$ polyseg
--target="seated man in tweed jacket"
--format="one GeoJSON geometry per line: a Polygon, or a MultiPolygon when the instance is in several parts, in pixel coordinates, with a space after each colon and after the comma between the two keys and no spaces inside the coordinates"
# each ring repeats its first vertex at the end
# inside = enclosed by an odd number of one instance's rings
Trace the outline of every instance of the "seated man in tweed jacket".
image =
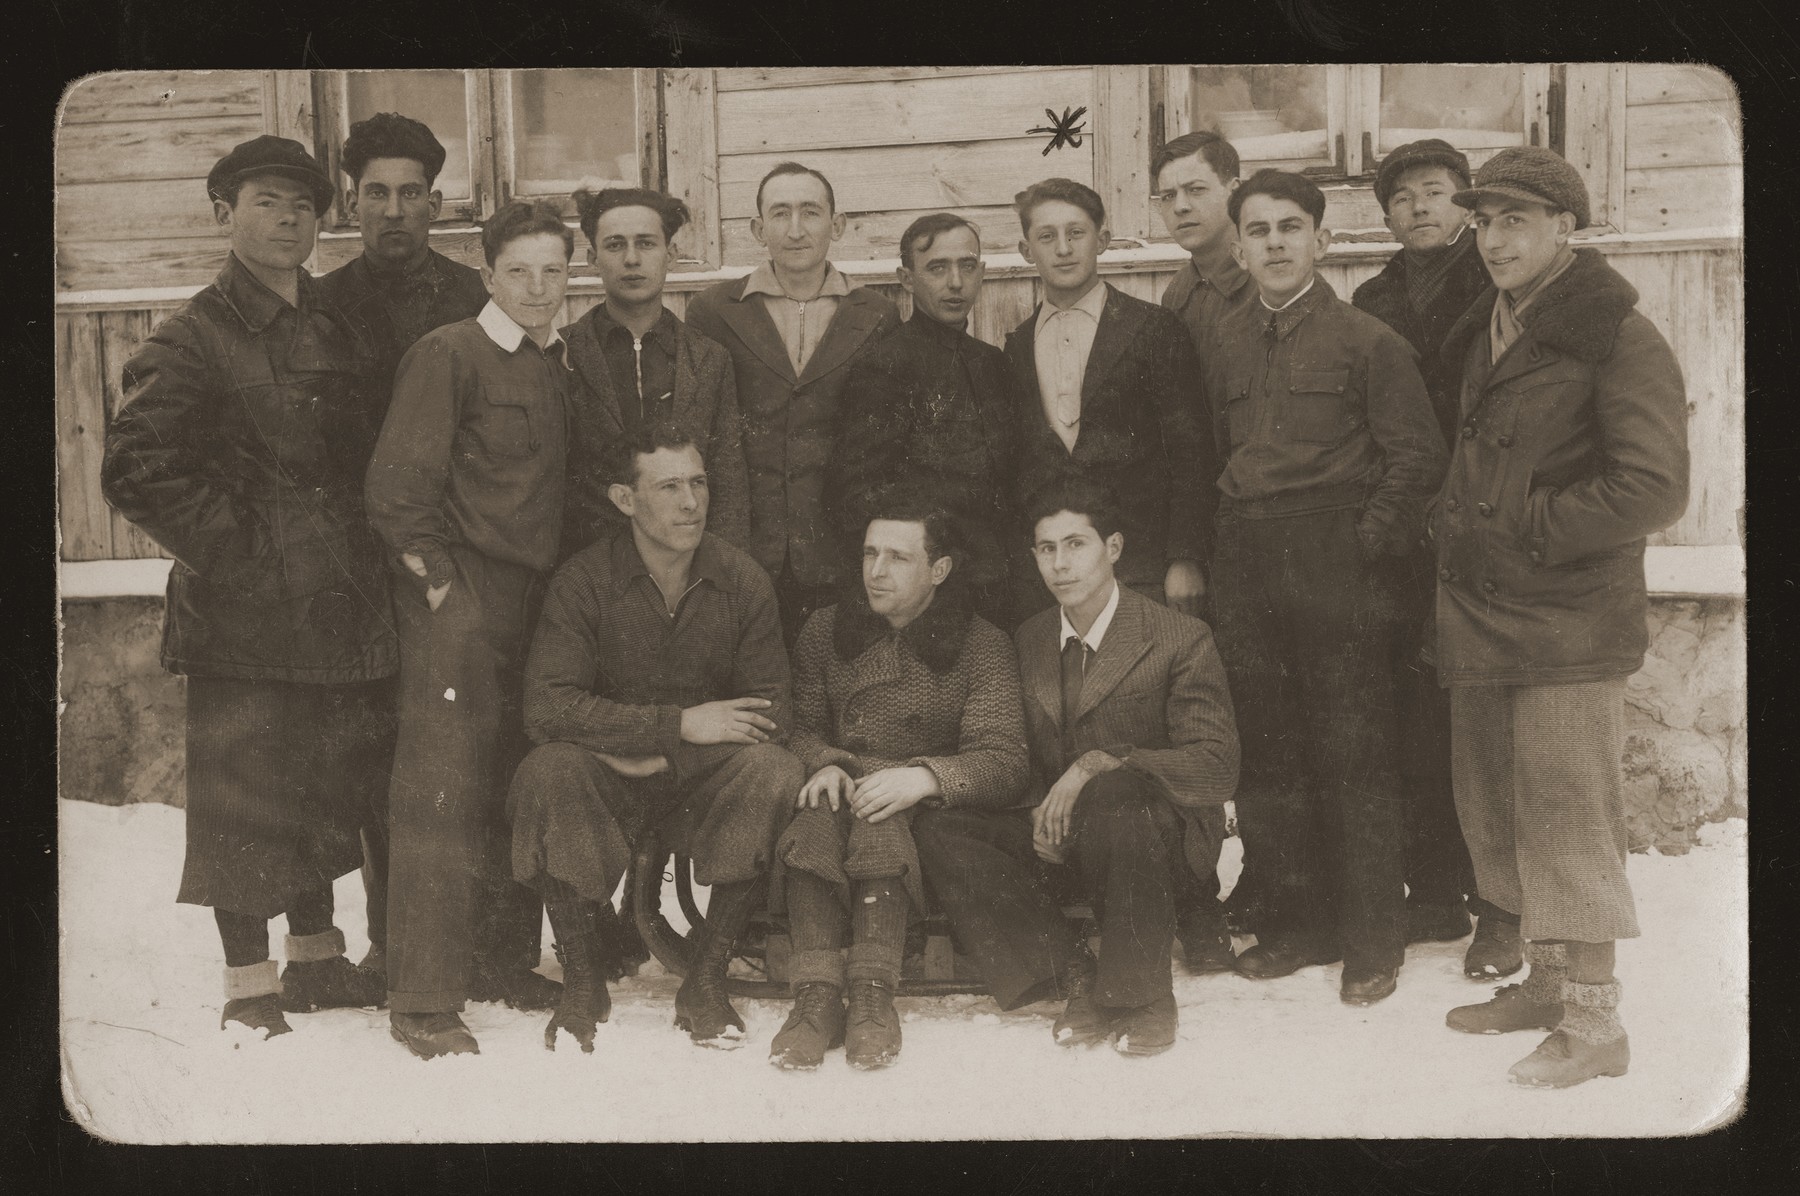
{"type": "Polygon", "coordinates": [[[798,811],[777,845],[777,903],[785,896],[793,939],[796,1004],[771,1047],[771,1062],[785,1069],[816,1069],[826,1052],[843,1041],[850,1065],[869,1069],[892,1063],[900,1047],[900,1027],[891,1001],[900,976],[907,923],[925,905],[915,828],[950,815],[1004,806],[1019,798],[1029,771],[1012,646],[999,630],[972,613],[961,578],[953,578],[949,512],[918,493],[891,491],[874,499],[862,546],[862,592],[812,615],[796,641],[794,749],[809,777],[798,793],[798,811]],[[849,979],[848,1028],[842,1000],[849,979]]]}
{"type": "Polygon", "coordinates": [[[744,1024],[727,999],[723,983],[736,938],[761,897],[773,846],[803,778],[795,757],[779,744],[789,726],[790,678],[771,582],[747,554],[706,532],[708,477],[691,429],[650,426],[609,447],[602,459],[609,497],[627,519],[624,528],[569,558],[551,582],[524,673],[524,723],[536,746],[517,769],[508,795],[515,879],[540,891],[564,956],[564,991],[545,1035],[548,1048],[565,1029],[589,1052],[597,1025],[611,1012],[593,922],[629,865],[634,838],[656,825],[671,846],[692,857],[696,881],[712,887],[704,926],[696,933],[685,978],[675,997],[676,1021],[701,1046],[739,1046],[744,1024]]]}
{"type": "Polygon", "coordinates": [[[1027,504],[1038,571],[1059,605],[1028,619],[1015,633],[1035,780],[1048,791],[1032,815],[1038,854],[1052,864],[1074,863],[1098,908],[1102,939],[1097,973],[1073,975],[1066,1010],[1055,1026],[1057,1042],[1071,1046],[1111,1039],[1122,1054],[1155,1054],[1174,1044],[1177,1022],[1171,975],[1176,865],[1210,871],[1218,854],[1200,810],[1232,798],[1238,778],[1239,743],[1224,671],[1207,624],[1153,602],[1116,582],[1113,570],[1124,548],[1115,501],[1107,489],[1087,479],[1070,479],[1042,488],[1027,504]]]}

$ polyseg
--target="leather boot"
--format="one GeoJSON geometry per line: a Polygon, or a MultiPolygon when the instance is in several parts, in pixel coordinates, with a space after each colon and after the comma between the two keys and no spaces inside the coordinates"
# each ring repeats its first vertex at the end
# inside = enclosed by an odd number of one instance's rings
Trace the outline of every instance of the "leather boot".
{"type": "Polygon", "coordinates": [[[1524,945],[1522,954],[1532,962],[1524,983],[1499,987],[1488,1002],[1454,1008],[1446,1015],[1446,1025],[1461,1032],[1490,1034],[1532,1029],[1555,1030],[1563,1016],[1562,993],[1567,968],[1565,947],[1561,944],[1534,943],[1524,945]]]}
{"type": "Polygon", "coordinates": [[[800,984],[790,1014],[771,1042],[770,1063],[784,1070],[814,1070],[820,1066],[826,1053],[845,1042],[845,1008],[840,988],[820,981],[800,984]]]}
{"type": "Polygon", "coordinates": [[[567,1031],[577,1041],[584,1053],[593,1053],[596,1025],[609,1019],[611,1005],[610,996],[601,969],[600,948],[593,924],[596,903],[578,900],[548,900],[545,905],[563,962],[563,983],[556,1009],[545,1030],[545,1048],[554,1051],[558,1030],[567,1031]]]}
{"type": "Polygon", "coordinates": [[[262,1032],[265,1039],[291,1032],[292,1027],[286,1021],[280,1001],[280,984],[273,961],[265,960],[254,964],[225,968],[225,994],[227,999],[222,1011],[221,1029],[234,1022],[262,1032]]]}
{"type": "Polygon", "coordinates": [[[851,980],[846,1022],[845,1043],[847,1061],[854,1069],[869,1070],[884,1067],[892,1063],[900,1052],[902,1036],[900,1020],[893,1004],[894,990],[885,980],[851,980]]]}
{"type": "Polygon", "coordinates": [[[1067,1004],[1053,1025],[1053,1036],[1058,1045],[1073,1047],[1092,1045],[1110,1037],[1115,1012],[1102,1007],[1093,996],[1096,980],[1095,965],[1083,947],[1073,958],[1069,968],[1067,988],[1067,1004]]]}
{"type": "Polygon", "coordinates": [[[1617,981],[1601,984],[1585,984],[1565,980],[1563,988],[1563,1018],[1558,1027],[1532,1053],[1509,1069],[1510,1078],[1524,1086],[1565,1088],[1599,1076],[1617,1077],[1626,1074],[1629,1064],[1629,1039],[1615,1012],[1622,988],[1617,981]]]}
{"type": "Polygon", "coordinates": [[[693,944],[687,972],[675,996],[675,1026],[687,1031],[696,1044],[731,1050],[742,1045],[745,1025],[730,1003],[725,988],[726,973],[738,939],[761,892],[759,879],[713,886],[705,921],[693,944]]]}
{"type": "Polygon", "coordinates": [[[1506,921],[1491,914],[1477,919],[1474,937],[1465,954],[1464,973],[1471,979],[1499,979],[1516,973],[1523,965],[1522,942],[1519,923],[1506,921]]]}

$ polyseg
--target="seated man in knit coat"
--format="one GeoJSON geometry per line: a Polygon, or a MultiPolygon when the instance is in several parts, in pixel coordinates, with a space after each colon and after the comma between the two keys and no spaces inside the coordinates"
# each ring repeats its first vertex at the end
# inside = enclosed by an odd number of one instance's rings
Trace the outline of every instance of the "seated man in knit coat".
{"type": "MultiPolygon", "coordinates": [[[[872,1069],[894,1061],[902,1035],[892,1002],[900,977],[907,924],[925,908],[920,863],[926,840],[914,843],[914,830],[943,819],[952,835],[1020,797],[1029,771],[1014,654],[1006,636],[972,612],[952,554],[950,513],[916,492],[891,491],[874,499],[862,544],[862,591],[810,617],[795,648],[795,727],[791,742],[809,777],[799,789],[798,812],[777,845],[777,903],[786,898],[794,951],[795,1005],[771,1046],[771,1062],[785,1069],[816,1069],[826,1052],[842,1042],[851,1066],[872,1069]],[[842,995],[848,979],[848,1024],[842,995]]],[[[971,931],[980,937],[986,912],[975,910],[971,931]]],[[[955,926],[963,902],[948,902],[945,909],[955,926]]],[[[996,998],[1018,987],[996,979],[996,998]]]]}

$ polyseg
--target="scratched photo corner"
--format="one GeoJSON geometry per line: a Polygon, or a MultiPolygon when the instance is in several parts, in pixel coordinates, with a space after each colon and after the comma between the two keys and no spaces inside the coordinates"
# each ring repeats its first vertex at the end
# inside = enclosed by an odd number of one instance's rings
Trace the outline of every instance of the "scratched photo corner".
{"type": "Polygon", "coordinates": [[[98,1138],[133,1143],[834,1141],[1107,1138],[1675,1137],[1708,1133],[1741,1117],[1749,1078],[1742,135],[1737,88],[1706,64],[1570,63],[111,71],[71,83],[56,117],[55,297],[60,659],[58,836],[62,1090],[70,1118],[98,1138]]]}

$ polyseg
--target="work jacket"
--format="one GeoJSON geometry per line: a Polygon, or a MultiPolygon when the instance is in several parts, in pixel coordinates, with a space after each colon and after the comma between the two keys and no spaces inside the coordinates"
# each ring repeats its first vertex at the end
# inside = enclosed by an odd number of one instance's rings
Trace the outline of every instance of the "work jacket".
{"type": "Polygon", "coordinates": [[[168,584],[161,657],[164,668],[181,675],[338,684],[393,675],[398,663],[382,552],[364,517],[362,480],[379,425],[371,352],[306,274],[300,273],[297,308],[259,283],[233,255],[217,278],[157,328],[124,365],[124,403],[107,436],[101,483],[106,500],[175,557],[168,584]]]}
{"type": "Polygon", "coordinates": [[[1663,336],[1635,307],[1638,292],[1593,249],[1579,249],[1574,263],[1521,313],[1522,335],[1491,365],[1489,327],[1497,292],[1491,288],[1457,321],[1442,351],[1463,363],[1460,422],[1448,478],[1429,515],[1439,563],[1436,658],[1442,684],[1573,684],[1628,675],[1640,666],[1647,645],[1644,537],[1675,522],[1686,506],[1688,475],[1686,392],[1675,356],[1663,336]]]}

